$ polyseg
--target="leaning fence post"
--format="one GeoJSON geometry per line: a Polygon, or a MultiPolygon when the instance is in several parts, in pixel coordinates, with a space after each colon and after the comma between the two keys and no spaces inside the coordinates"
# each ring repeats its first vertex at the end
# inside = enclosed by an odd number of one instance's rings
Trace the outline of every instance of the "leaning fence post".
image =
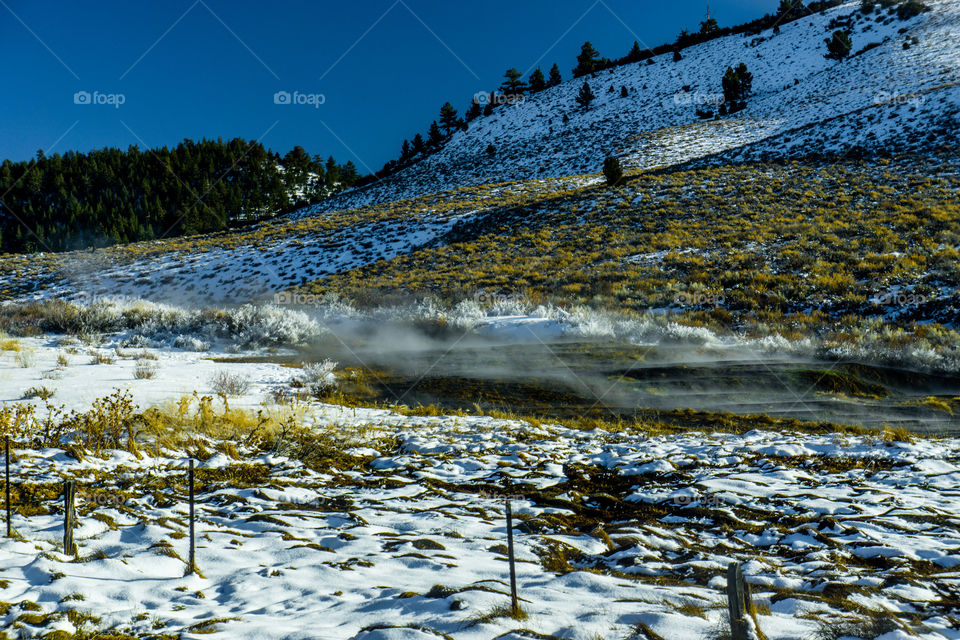
{"type": "Polygon", "coordinates": [[[64,522],[63,553],[69,555],[77,555],[77,549],[73,539],[73,534],[76,523],[75,500],[75,483],[73,480],[65,481],[64,488],[64,508],[65,506],[64,522]]]}
{"type": "Polygon", "coordinates": [[[195,554],[195,517],[194,494],[194,461],[191,457],[189,461],[188,481],[189,501],[189,558],[187,570],[187,574],[191,574],[196,572],[195,554]]]}
{"type": "Polygon", "coordinates": [[[727,578],[727,590],[728,606],[732,640],[748,640],[751,636],[747,616],[751,614],[751,596],[749,586],[744,579],[741,566],[738,562],[731,562],[728,567],[727,578]]]}
{"type": "Polygon", "coordinates": [[[11,497],[10,474],[10,439],[7,435],[5,438],[5,496],[6,518],[6,537],[12,537],[11,520],[11,497]]]}
{"type": "Polygon", "coordinates": [[[506,498],[506,514],[507,530],[508,556],[510,575],[511,599],[511,610],[514,615],[519,614],[520,610],[517,591],[514,548],[512,521],[512,508],[509,494],[506,498]]]}

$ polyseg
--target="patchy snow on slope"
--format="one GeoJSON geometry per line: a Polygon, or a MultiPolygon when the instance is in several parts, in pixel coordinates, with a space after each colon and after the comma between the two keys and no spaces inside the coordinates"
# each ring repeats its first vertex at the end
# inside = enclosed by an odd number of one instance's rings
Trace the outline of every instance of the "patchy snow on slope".
{"type": "Polygon", "coordinates": [[[37,291],[31,298],[92,299],[107,296],[115,297],[124,296],[185,304],[213,305],[263,300],[278,290],[408,253],[442,235],[473,214],[467,213],[409,216],[400,224],[393,220],[360,224],[336,229],[326,236],[301,234],[293,230],[288,238],[257,245],[213,247],[203,251],[178,251],[117,263],[110,261],[108,252],[80,253],[69,256],[54,285],[37,291]]]}

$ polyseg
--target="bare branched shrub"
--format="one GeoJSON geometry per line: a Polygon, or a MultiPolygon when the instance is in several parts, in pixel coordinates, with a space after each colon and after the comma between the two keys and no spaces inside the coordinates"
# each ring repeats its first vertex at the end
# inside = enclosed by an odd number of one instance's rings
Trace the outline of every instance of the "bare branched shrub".
{"type": "Polygon", "coordinates": [[[248,392],[251,386],[250,379],[244,376],[226,371],[219,371],[212,376],[210,380],[211,389],[217,394],[232,397],[242,396],[248,392]]]}

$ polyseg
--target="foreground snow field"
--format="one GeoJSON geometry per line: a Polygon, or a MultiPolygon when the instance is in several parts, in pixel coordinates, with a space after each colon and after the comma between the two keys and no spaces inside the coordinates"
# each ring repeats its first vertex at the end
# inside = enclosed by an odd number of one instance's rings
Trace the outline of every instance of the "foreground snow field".
{"type": "MultiPolygon", "coordinates": [[[[23,510],[12,519],[16,539],[0,541],[0,623],[15,637],[38,637],[50,632],[111,629],[143,636],[253,638],[428,638],[436,637],[689,638],[721,637],[726,563],[741,560],[760,606],[760,628],[770,638],[813,638],[822,623],[891,616],[899,620],[885,637],[959,638],[957,593],[960,588],[959,441],[954,439],[899,440],[891,436],[751,432],[741,435],[693,432],[676,435],[580,430],[479,416],[407,416],[383,410],[316,404],[306,407],[302,420],[338,451],[313,468],[276,450],[193,446],[198,465],[198,576],[183,577],[187,553],[185,485],[186,451],[142,447],[140,457],[117,450],[76,458],[59,449],[19,449],[12,466],[13,484],[23,510]],[[519,589],[527,620],[502,616],[508,600],[503,494],[512,495],[516,520],[519,589]],[[78,560],[62,555],[61,481],[75,478],[79,486],[78,560]]],[[[281,373],[257,364],[267,380],[281,373]]],[[[140,390],[144,402],[158,399],[140,390]]]]}

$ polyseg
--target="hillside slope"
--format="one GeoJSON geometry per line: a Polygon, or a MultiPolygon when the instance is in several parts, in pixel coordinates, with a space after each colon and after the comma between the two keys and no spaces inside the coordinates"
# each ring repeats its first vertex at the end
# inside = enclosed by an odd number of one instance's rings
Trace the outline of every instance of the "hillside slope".
{"type": "Polygon", "coordinates": [[[675,63],[670,54],[604,71],[586,79],[597,97],[589,110],[581,110],[574,101],[584,79],[575,79],[527,98],[522,103],[501,106],[491,115],[471,122],[468,131],[457,133],[440,151],[369,187],[347,193],[295,214],[304,215],[441,191],[457,186],[596,173],[608,153],[620,156],[628,170],[668,166],[724,152],[739,160],[823,152],[843,155],[853,148],[919,150],[956,140],[960,126],[960,51],[960,4],[949,0],[929,1],[930,11],[905,21],[879,8],[865,15],[856,1],[782,26],[778,35],[768,29],[757,36],[733,35],[683,49],[683,59],[675,63]],[[701,120],[696,110],[716,110],[715,101],[722,98],[721,78],[726,68],[744,61],[754,77],[753,95],[744,111],[714,120],[701,120]],[[854,55],[841,62],[826,59],[824,39],[838,28],[850,28],[854,55]],[[495,158],[485,153],[490,144],[496,148],[495,158]],[[629,97],[621,98],[621,87],[628,87],[629,97]],[[879,45],[861,53],[867,44],[879,45]]]}
{"type": "MultiPolygon", "coordinates": [[[[233,232],[136,244],[104,250],[0,258],[0,298],[17,300],[59,297],[83,300],[108,294],[196,304],[227,304],[259,300],[285,288],[312,283],[311,290],[329,290],[321,281],[343,273],[352,293],[356,275],[374,264],[380,274],[391,273],[391,265],[414,264],[407,274],[433,269],[427,249],[453,245],[464,239],[450,231],[494,224],[506,214],[514,228],[501,230],[504,242],[523,230],[532,211],[547,209],[555,227],[576,223],[576,212],[611,207],[621,215],[674,227],[674,203],[689,220],[705,203],[717,211],[740,191],[725,192],[722,200],[687,198],[686,187],[666,191],[655,176],[673,174],[668,182],[716,180],[698,167],[833,153],[842,161],[807,161],[808,166],[835,172],[865,150],[883,150],[889,155],[923,152],[917,160],[895,160],[894,172],[933,177],[937,187],[908,202],[899,202],[911,186],[883,175],[883,165],[856,169],[856,180],[870,186],[845,193],[843,183],[828,178],[813,200],[866,203],[848,213],[884,220],[883,201],[912,212],[927,206],[941,207],[954,191],[956,146],[960,129],[960,2],[931,0],[931,10],[905,21],[879,9],[864,15],[855,1],[753,37],[729,36],[685,49],[679,63],[666,56],[601,72],[590,80],[598,99],[586,112],[572,107],[582,81],[570,81],[472,122],[468,131],[456,134],[441,151],[368,188],[350,191],[272,222],[233,232]],[[696,104],[716,95],[722,70],[745,61],[754,75],[754,94],[746,109],[730,117],[701,121],[696,104]],[[617,153],[633,175],[644,171],[653,179],[636,178],[622,194],[607,193],[597,172],[606,153],[617,153]],[[881,44],[841,62],[824,59],[826,33],[848,23],[856,52],[872,41],[881,44]],[[498,151],[492,160],[485,151],[491,143],[498,151]],[[621,98],[620,86],[628,86],[629,97],[621,98]]],[[[941,263],[948,264],[957,244],[949,234],[932,246],[913,245],[898,250],[923,256],[906,261],[893,280],[880,271],[865,279],[856,269],[848,274],[868,298],[913,282],[940,278],[941,263]]],[[[691,227],[673,241],[627,236],[623,255],[693,250],[698,232],[691,227]]],[[[796,182],[788,172],[771,163],[735,166],[731,179],[741,183],[757,180],[796,182]]],[[[743,206],[772,215],[779,212],[780,196],[767,185],[723,214],[743,218],[743,206]]],[[[811,237],[830,246],[834,212],[817,210],[812,201],[801,207],[805,219],[818,225],[811,237]]],[[[466,277],[461,293],[492,284],[518,291],[529,284],[489,270],[485,278],[466,277]]],[[[840,266],[832,257],[820,262],[843,274],[860,260],[890,261],[884,245],[840,266]]],[[[599,272],[589,255],[569,246],[583,266],[581,275],[596,284],[599,272]]],[[[809,295],[778,297],[778,310],[810,308],[809,295]]],[[[662,304],[648,291],[615,301],[630,307],[662,304]]],[[[767,251],[743,239],[719,250],[724,256],[735,250],[755,254],[767,251]]],[[[674,273],[669,293],[696,284],[690,273],[674,273]]],[[[583,298],[581,292],[551,286],[540,293],[583,298]]],[[[747,308],[770,308],[761,288],[747,308]]],[[[792,189],[797,206],[809,200],[808,188],[792,189]]],[[[373,289],[398,279],[392,276],[363,281],[373,289]]],[[[931,293],[955,286],[949,278],[933,282],[931,293]]],[[[924,317],[950,320],[940,304],[924,317]]],[[[785,278],[795,267],[763,267],[785,278]]],[[[728,265],[696,276],[724,274],[728,265]]],[[[401,279],[400,288],[409,291],[410,279],[401,279]]],[[[631,272],[615,281],[634,280],[631,272]]],[[[607,222],[597,233],[611,233],[607,222]]]]}

